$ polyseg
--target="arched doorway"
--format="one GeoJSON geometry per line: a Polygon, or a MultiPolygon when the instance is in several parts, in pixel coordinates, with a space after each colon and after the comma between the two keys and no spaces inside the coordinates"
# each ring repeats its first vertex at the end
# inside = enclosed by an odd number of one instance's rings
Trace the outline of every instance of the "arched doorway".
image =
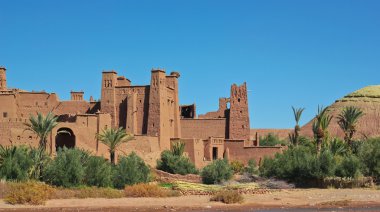
{"type": "Polygon", "coordinates": [[[75,146],[75,136],[73,132],[70,128],[61,128],[57,130],[57,134],[55,138],[56,144],[56,151],[60,150],[59,149],[64,147],[69,148],[74,148],[75,146]]]}

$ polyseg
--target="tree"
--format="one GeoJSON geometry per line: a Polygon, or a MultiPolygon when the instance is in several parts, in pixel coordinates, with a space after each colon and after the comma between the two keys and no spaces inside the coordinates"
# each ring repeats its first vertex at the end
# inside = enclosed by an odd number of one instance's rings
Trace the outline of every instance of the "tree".
{"type": "Polygon", "coordinates": [[[297,146],[299,141],[299,133],[301,129],[299,125],[299,122],[303,112],[306,109],[304,108],[294,108],[292,105],[292,108],[296,124],[294,130],[294,134],[289,134],[289,138],[293,145],[297,146]]]}
{"type": "Polygon", "coordinates": [[[352,139],[356,131],[357,123],[360,117],[364,115],[363,111],[359,108],[352,106],[346,106],[341,112],[338,116],[337,118],[338,120],[338,124],[345,134],[344,139],[347,143],[350,149],[352,148],[352,139]]]}
{"type": "Polygon", "coordinates": [[[56,127],[58,123],[57,122],[58,117],[54,116],[50,111],[46,116],[40,113],[37,114],[37,116],[30,116],[29,121],[31,122],[24,124],[27,126],[27,130],[31,131],[36,134],[39,139],[39,148],[44,151],[46,151],[47,138],[49,134],[50,134],[54,127],[56,127]]]}
{"type": "Polygon", "coordinates": [[[330,124],[333,117],[333,116],[327,114],[327,108],[322,107],[318,107],[318,112],[313,122],[312,127],[314,135],[315,139],[316,137],[317,149],[317,153],[319,154],[321,150],[323,140],[327,137],[328,131],[329,130],[327,130],[330,124]]]}
{"type": "Polygon", "coordinates": [[[134,139],[133,135],[127,134],[125,130],[122,128],[115,129],[111,128],[110,129],[106,129],[101,132],[103,133],[98,134],[97,137],[99,140],[109,148],[110,158],[112,164],[115,165],[115,153],[117,149],[118,149],[120,145],[134,139]]]}

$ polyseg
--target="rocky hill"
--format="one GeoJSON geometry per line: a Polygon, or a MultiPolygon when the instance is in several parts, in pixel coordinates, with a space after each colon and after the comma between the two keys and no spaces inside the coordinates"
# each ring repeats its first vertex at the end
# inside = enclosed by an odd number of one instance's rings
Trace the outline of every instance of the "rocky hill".
{"type": "MultiPolygon", "coordinates": [[[[357,133],[355,137],[358,138],[369,137],[373,137],[380,136],[380,85],[376,85],[372,86],[368,86],[347,95],[341,99],[338,100],[328,108],[328,112],[334,116],[329,128],[330,135],[339,137],[343,138],[344,136],[343,132],[337,123],[337,119],[336,118],[343,108],[347,106],[355,106],[360,108],[364,111],[364,115],[359,121],[359,125],[357,133]]],[[[312,128],[312,124],[313,120],[312,120],[301,128],[301,134],[307,136],[313,136],[312,128]]]]}

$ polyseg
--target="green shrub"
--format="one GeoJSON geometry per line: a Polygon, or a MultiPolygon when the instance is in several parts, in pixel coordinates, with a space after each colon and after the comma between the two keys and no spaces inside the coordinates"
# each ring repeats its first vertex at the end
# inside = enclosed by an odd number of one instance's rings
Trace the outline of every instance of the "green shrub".
{"type": "Polygon", "coordinates": [[[376,138],[374,139],[370,139],[362,143],[357,149],[358,154],[357,154],[362,164],[362,170],[363,174],[367,176],[371,176],[375,178],[379,181],[380,177],[380,138],[376,138]]]}
{"type": "Polygon", "coordinates": [[[235,160],[230,163],[231,167],[235,174],[241,173],[244,169],[244,164],[242,162],[235,160]]]}
{"type": "Polygon", "coordinates": [[[32,162],[32,165],[29,171],[29,175],[30,179],[35,180],[41,180],[43,172],[44,167],[51,161],[51,157],[47,154],[45,150],[40,148],[31,148],[29,151],[29,157],[32,162]]]}
{"type": "Polygon", "coordinates": [[[279,138],[278,136],[273,134],[274,133],[270,133],[263,137],[260,136],[259,140],[260,142],[260,146],[273,146],[280,145],[284,146],[288,144],[288,142],[280,139],[279,138]]]}
{"type": "Polygon", "coordinates": [[[243,196],[236,190],[224,190],[218,192],[212,197],[211,197],[210,201],[215,201],[222,202],[227,204],[242,203],[244,200],[243,196]]]}
{"type": "Polygon", "coordinates": [[[110,163],[102,157],[93,156],[89,157],[89,158],[85,168],[85,184],[89,186],[106,187],[112,186],[112,168],[110,163]]]}
{"type": "Polygon", "coordinates": [[[63,150],[58,151],[58,153],[54,160],[48,164],[45,170],[44,179],[48,183],[56,186],[71,187],[79,186],[84,184],[84,178],[86,173],[85,170],[85,165],[89,157],[87,153],[81,150],[77,149],[68,149],[64,148],[63,150]]]}
{"type": "Polygon", "coordinates": [[[40,205],[45,204],[46,201],[51,198],[52,194],[54,193],[54,189],[51,187],[43,183],[37,182],[26,182],[24,183],[10,183],[9,186],[8,194],[6,196],[4,200],[6,203],[13,204],[23,204],[40,205]]]}
{"type": "Polygon", "coordinates": [[[185,143],[181,141],[180,141],[173,143],[171,150],[171,151],[173,154],[174,155],[178,156],[182,156],[184,152],[185,148],[185,143]]]}
{"type": "Polygon", "coordinates": [[[198,172],[194,165],[189,159],[189,158],[182,155],[173,154],[173,152],[166,150],[161,153],[161,158],[157,162],[157,169],[170,173],[175,174],[179,174],[183,175],[190,174],[195,174],[198,172]]]}
{"type": "Polygon", "coordinates": [[[0,175],[2,179],[21,181],[25,181],[29,179],[29,172],[32,166],[33,166],[33,162],[30,157],[28,148],[21,146],[17,147],[17,146],[6,147],[0,146],[0,175]]]}
{"type": "Polygon", "coordinates": [[[120,189],[125,187],[125,185],[131,185],[139,183],[145,183],[150,181],[150,169],[140,157],[138,157],[136,153],[132,152],[131,154],[126,157],[122,157],[120,158],[118,163],[115,168],[114,175],[114,185],[115,187],[120,189]]]}
{"type": "Polygon", "coordinates": [[[169,197],[180,196],[179,192],[169,189],[161,187],[155,184],[151,184],[139,183],[141,184],[137,184],[130,186],[126,186],[124,190],[127,197],[169,197]]]}
{"type": "Polygon", "coordinates": [[[290,148],[281,154],[276,154],[274,158],[264,158],[263,162],[259,169],[262,176],[267,177],[276,177],[282,179],[290,180],[296,182],[303,182],[304,180],[308,180],[323,179],[324,177],[333,176],[335,172],[336,167],[334,157],[330,151],[326,150],[322,152],[319,156],[314,153],[309,147],[299,146],[298,147],[290,148]]]}
{"type": "Polygon", "coordinates": [[[208,184],[214,184],[229,180],[231,179],[233,175],[233,171],[227,160],[223,159],[219,159],[214,161],[210,164],[203,168],[202,172],[201,173],[203,183],[208,184]]]}
{"type": "Polygon", "coordinates": [[[256,161],[254,159],[250,159],[248,162],[247,168],[246,166],[245,169],[244,169],[246,173],[248,173],[252,175],[256,175],[259,174],[259,168],[256,164],[256,161]]]}
{"type": "Polygon", "coordinates": [[[344,157],[343,158],[343,159],[338,166],[336,171],[336,175],[340,177],[347,177],[354,178],[358,178],[361,174],[360,169],[361,171],[361,163],[359,159],[354,155],[348,155],[344,157]]]}

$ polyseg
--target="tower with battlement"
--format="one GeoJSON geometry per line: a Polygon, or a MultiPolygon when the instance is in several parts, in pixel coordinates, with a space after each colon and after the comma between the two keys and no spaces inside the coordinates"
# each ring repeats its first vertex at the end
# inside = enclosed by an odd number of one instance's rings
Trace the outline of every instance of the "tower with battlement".
{"type": "Polygon", "coordinates": [[[1,66],[0,67],[0,91],[6,91],[7,89],[6,71],[6,68],[1,66]]]}
{"type": "Polygon", "coordinates": [[[249,116],[248,103],[247,88],[246,83],[239,86],[234,83],[231,87],[230,105],[229,124],[229,139],[234,140],[250,140],[250,127],[249,116]]]}
{"type": "Polygon", "coordinates": [[[101,108],[101,112],[105,113],[109,113],[111,116],[112,121],[112,125],[113,127],[117,127],[118,125],[117,120],[116,109],[115,88],[117,84],[117,73],[114,71],[103,71],[102,74],[101,98],[101,104],[100,102],[101,108]]]}

